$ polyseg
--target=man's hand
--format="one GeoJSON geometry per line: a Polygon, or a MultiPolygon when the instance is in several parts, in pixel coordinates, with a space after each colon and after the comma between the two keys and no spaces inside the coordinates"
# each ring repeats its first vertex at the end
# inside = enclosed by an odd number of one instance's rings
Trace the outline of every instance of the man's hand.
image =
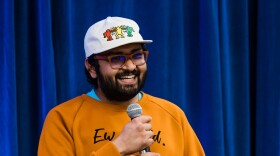
{"type": "Polygon", "coordinates": [[[141,156],[160,156],[160,154],[152,152],[149,152],[141,154],[141,156]]]}
{"type": "MultiPolygon", "coordinates": [[[[149,152],[141,154],[141,156],[161,156],[159,155],[161,154],[152,152],[149,152]]],[[[130,156],[136,156],[134,155],[127,155],[130,156]]]]}
{"type": "MultiPolygon", "coordinates": [[[[151,130],[152,128],[152,124],[151,126],[150,122],[152,118],[149,116],[142,116],[135,118],[126,124],[123,129],[119,137],[112,141],[113,143],[122,155],[127,155],[132,154],[141,150],[151,145],[154,141],[152,138],[154,134],[151,130]]],[[[152,156],[154,154],[150,152],[152,155],[146,154],[147,153],[140,155],[147,156],[152,156]]]]}

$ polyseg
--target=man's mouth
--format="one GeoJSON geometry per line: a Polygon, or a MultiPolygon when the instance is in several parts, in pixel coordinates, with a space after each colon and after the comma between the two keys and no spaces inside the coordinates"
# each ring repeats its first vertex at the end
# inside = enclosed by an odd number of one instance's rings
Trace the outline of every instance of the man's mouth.
{"type": "Polygon", "coordinates": [[[122,76],[118,78],[120,79],[135,79],[136,76],[134,75],[130,75],[128,76],[122,76]]]}
{"type": "Polygon", "coordinates": [[[125,84],[132,84],[136,83],[137,80],[135,75],[125,75],[127,76],[122,76],[118,77],[119,82],[125,84]]]}

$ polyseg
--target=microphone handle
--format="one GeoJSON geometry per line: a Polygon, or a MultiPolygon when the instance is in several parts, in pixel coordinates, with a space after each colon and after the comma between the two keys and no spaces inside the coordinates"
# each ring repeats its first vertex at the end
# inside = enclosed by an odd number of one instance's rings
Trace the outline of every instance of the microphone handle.
{"type": "Polygon", "coordinates": [[[147,147],[145,148],[139,152],[141,154],[149,152],[151,152],[149,147],[147,147]]]}

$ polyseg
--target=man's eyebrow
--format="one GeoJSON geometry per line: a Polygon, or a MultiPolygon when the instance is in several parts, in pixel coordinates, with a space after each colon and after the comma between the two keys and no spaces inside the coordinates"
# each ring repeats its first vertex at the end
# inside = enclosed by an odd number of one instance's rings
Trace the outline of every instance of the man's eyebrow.
{"type": "MultiPolygon", "coordinates": [[[[114,56],[116,53],[116,55],[123,54],[125,53],[121,51],[113,51],[115,52],[111,51],[107,54],[112,54],[113,52],[114,56]]],[[[142,50],[143,50],[142,46],[141,48],[137,48],[130,51],[129,54],[142,50]]]]}

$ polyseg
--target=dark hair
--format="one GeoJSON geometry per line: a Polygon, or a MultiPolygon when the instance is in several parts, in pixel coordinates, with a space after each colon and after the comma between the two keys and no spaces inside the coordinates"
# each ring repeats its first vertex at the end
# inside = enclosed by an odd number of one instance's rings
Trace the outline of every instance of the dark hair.
{"type": "MultiPolygon", "coordinates": [[[[89,64],[95,68],[95,71],[98,76],[99,74],[99,65],[98,61],[94,59],[94,55],[92,55],[87,58],[89,64]]],[[[85,74],[88,82],[93,85],[94,88],[97,88],[98,87],[97,78],[92,78],[90,74],[88,69],[85,67],[85,74]]]]}
{"type": "MultiPolygon", "coordinates": [[[[90,56],[87,59],[89,64],[95,68],[96,75],[98,76],[100,74],[99,65],[98,61],[94,59],[94,54],[90,56]]],[[[94,88],[97,88],[98,87],[97,78],[92,78],[88,70],[88,69],[85,68],[85,74],[88,82],[93,85],[94,88]]],[[[143,50],[147,50],[146,46],[144,45],[146,44],[141,44],[141,45],[143,49],[143,50]]]]}

